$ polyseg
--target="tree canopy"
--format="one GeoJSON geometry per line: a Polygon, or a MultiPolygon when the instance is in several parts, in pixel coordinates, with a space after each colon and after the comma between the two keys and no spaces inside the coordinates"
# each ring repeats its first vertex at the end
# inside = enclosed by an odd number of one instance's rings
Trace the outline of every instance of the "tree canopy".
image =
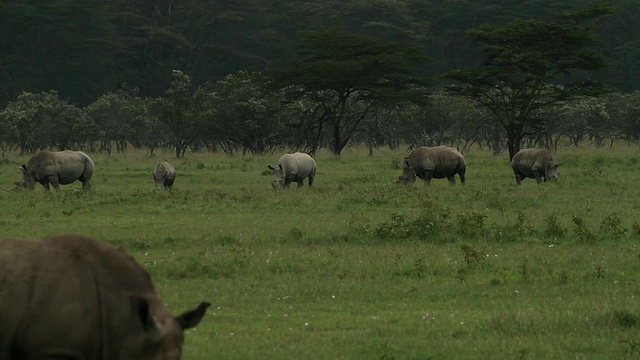
{"type": "Polygon", "coordinates": [[[371,154],[381,143],[397,148],[402,142],[415,143],[481,144],[499,153],[505,149],[505,138],[511,154],[523,143],[529,145],[544,141],[547,145],[570,133],[576,144],[588,137],[603,142],[596,132],[631,142],[638,138],[637,112],[637,89],[640,84],[640,26],[640,3],[634,0],[611,0],[617,11],[595,5],[599,0],[482,1],[390,0],[359,1],[282,0],[277,2],[261,0],[216,1],[196,0],[97,0],[90,9],[81,0],[52,0],[45,3],[18,1],[0,2],[0,106],[0,148],[30,151],[47,147],[83,147],[90,151],[125,151],[127,144],[148,147],[151,154],[159,146],[174,147],[177,156],[202,149],[262,153],[286,147],[310,152],[326,147],[338,155],[345,146],[366,142],[371,154]],[[615,99],[581,97],[602,93],[600,80],[625,92],[615,99]],[[588,124],[571,119],[586,111],[594,115],[588,124]],[[458,78],[453,90],[467,99],[440,92],[458,78]],[[606,118],[610,127],[592,124],[606,118]],[[449,76],[425,81],[446,71],[449,76]],[[602,108],[607,117],[590,110],[602,108]],[[611,59],[606,68],[603,55],[611,59]]]}
{"type": "Polygon", "coordinates": [[[424,102],[428,83],[420,69],[427,65],[423,47],[411,42],[385,42],[371,36],[351,34],[338,29],[325,29],[318,31],[302,33],[299,45],[299,59],[274,72],[278,86],[287,88],[287,93],[294,102],[305,98],[312,109],[309,119],[317,124],[313,127],[320,131],[325,124],[329,126],[332,137],[331,148],[334,154],[339,154],[357,130],[361,122],[368,117],[377,106],[387,106],[401,102],[424,102]]]}
{"type": "Polygon", "coordinates": [[[612,12],[611,7],[599,6],[582,11],[562,13],[551,20],[530,19],[513,21],[504,25],[484,24],[470,31],[470,37],[487,45],[485,49],[486,58],[478,67],[448,72],[443,77],[459,82],[447,88],[451,91],[477,101],[488,109],[507,134],[507,142],[510,158],[519,150],[526,131],[539,131],[545,128],[544,119],[534,116],[536,111],[563,100],[578,96],[602,94],[607,88],[601,83],[590,78],[590,71],[602,69],[608,65],[607,59],[593,48],[598,42],[593,31],[592,20],[612,12]]]}
{"type": "MultiPolygon", "coordinates": [[[[119,90],[123,83],[136,88],[143,97],[161,96],[172,81],[172,71],[178,69],[189,75],[196,86],[215,82],[241,70],[257,70],[286,63],[296,54],[296,45],[301,31],[316,31],[322,28],[340,28],[349,33],[366,35],[387,41],[411,41],[422,45],[432,60],[424,70],[434,77],[444,71],[477,65],[482,44],[464,35],[468,30],[485,23],[501,25],[517,19],[548,17],[561,11],[578,9],[593,5],[599,0],[578,0],[570,2],[555,0],[521,1],[500,0],[472,1],[396,0],[355,1],[285,0],[276,2],[264,0],[212,1],[204,0],[95,0],[89,8],[82,0],[52,0],[44,2],[24,1],[0,1],[0,108],[25,91],[33,93],[54,90],[75,105],[86,106],[104,94],[119,90]]],[[[592,73],[593,78],[602,80],[629,93],[640,88],[640,26],[640,3],[634,0],[611,0],[618,11],[593,23],[594,30],[603,40],[600,52],[611,59],[613,67],[592,73]]]]}

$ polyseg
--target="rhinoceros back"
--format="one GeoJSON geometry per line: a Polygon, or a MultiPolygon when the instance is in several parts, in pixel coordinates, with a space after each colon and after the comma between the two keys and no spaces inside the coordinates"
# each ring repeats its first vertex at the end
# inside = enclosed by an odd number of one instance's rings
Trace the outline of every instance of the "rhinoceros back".
{"type": "MultiPolygon", "coordinates": [[[[0,344],[0,359],[7,360],[52,358],[105,360],[110,359],[147,359],[164,358],[153,352],[139,347],[148,339],[143,337],[145,331],[131,304],[133,295],[148,299],[147,308],[153,307],[153,317],[160,324],[168,324],[168,312],[156,294],[149,275],[129,256],[122,251],[110,245],[79,236],[60,236],[36,240],[16,239],[0,239],[0,344]]],[[[165,332],[169,336],[179,336],[168,325],[165,332]]],[[[162,351],[171,351],[178,354],[180,350],[165,346],[162,351]]]]}
{"type": "Polygon", "coordinates": [[[88,184],[92,177],[95,165],[92,159],[85,153],[81,151],[76,151],[66,150],[58,152],[42,151],[33,156],[29,161],[27,167],[29,171],[37,180],[45,178],[52,175],[57,176],[60,184],[64,185],[72,183],[78,180],[88,184]]]}
{"type": "Polygon", "coordinates": [[[315,176],[316,170],[316,162],[312,157],[305,153],[296,152],[291,154],[285,154],[279,159],[278,164],[282,165],[283,169],[284,176],[296,175],[295,178],[306,178],[310,176],[315,176]]]}
{"type": "Polygon", "coordinates": [[[427,170],[433,172],[434,178],[440,178],[452,176],[460,173],[464,174],[466,170],[466,163],[463,155],[453,148],[443,146],[429,147],[423,146],[414,150],[409,157],[408,160],[413,170],[417,173],[427,170]]]}
{"type": "Polygon", "coordinates": [[[176,171],[174,167],[169,163],[165,161],[165,162],[158,164],[156,168],[153,173],[154,179],[155,184],[157,188],[170,188],[173,184],[175,180],[176,176],[176,171]]]}
{"type": "Polygon", "coordinates": [[[551,152],[545,149],[540,149],[531,148],[527,149],[523,149],[514,155],[511,164],[516,179],[516,183],[520,185],[524,178],[535,178],[537,183],[541,183],[543,181],[556,181],[558,178],[557,169],[559,165],[554,160],[551,152]]]}
{"type": "Polygon", "coordinates": [[[513,158],[511,164],[514,171],[526,177],[531,177],[534,171],[537,171],[544,175],[545,169],[548,164],[554,162],[553,157],[550,151],[545,149],[527,148],[529,149],[523,149],[516,153],[513,158]]]}

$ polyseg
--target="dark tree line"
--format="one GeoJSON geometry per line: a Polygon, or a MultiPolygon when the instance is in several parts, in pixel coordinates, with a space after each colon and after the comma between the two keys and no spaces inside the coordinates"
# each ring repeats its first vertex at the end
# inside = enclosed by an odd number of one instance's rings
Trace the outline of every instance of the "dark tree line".
{"type": "MultiPolygon", "coordinates": [[[[433,61],[425,65],[425,71],[433,77],[445,71],[478,65],[483,46],[466,36],[466,31],[484,24],[502,25],[517,19],[548,17],[559,12],[589,7],[599,2],[595,0],[564,1],[556,0],[521,1],[501,0],[471,1],[405,0],[347,1],[291,0],[274,1],[256,0],[218,1],[196,0],[94,0],[89,6],[82,0],[53,0],[49,1],[1,1],[0,9],[0,108],[24,91],[36,93],[54,90],[76,106],[87,106],[103,94],[121,89],[125,83],[138,89],[142,97],[158,97],[169,87],[174,69],[188,74],[196,85],[212,83],[241,70],[254,70],[285,63],[295,56],[300,31],[316,31],[322,28],[340,28],[349,33],[366,35],[390,41],[411,41],[423,46],[433,61]]],[[[634,0],[612,0],[618,11],[594,23],[598,37],[602,39],[601,53],[612,60],[612,66],[593,75],[594,79],[606,79],[608,83],[626,92],[638,90],[640,82],[640,26],[640,3],[634,0]]]]}
{"type": "MultiPolygon", "coordinates": [[[[318,119],[307,112],[312,108],[305,101],[289,103],[284,92],[274,93],[264,77],[257,73],[241,72],[226,78],[213,90],[191,86],[180,95],[175,91],[175,98],[168,100],[163,98],[143,99],[135,95],[135,91],[108,93],[83,109],[64,101],[56,92],[38,93],[24,93],[0,113],[0,128],[12,130],[2,132],[0,146],[4,152],[18,150],[27,153],[45,148],[66,149],[71,148],[110,153],[127,151],[127,146],[146,149],[151,156],[156,148],[172,148],[177,156],[183,156],[185,151],[223,151],[229,154],[238,153],[262,154],[287,148],[310,149],[314,146],[331,149],[333,138],[329,128],[307,128],[299,123],[308,116],[308,125],[318,119]],[[164,110],[170,115],[182,101],[199,102],[184,116],[175,118],[176,123],[162,119],[164,110]],[[175,125],[184,121],[189,122],[184,129],[175,125]],[[242,124],[234,120],[241,114],[242,124]]],[[[414,146],[443,144],[457,147],[463,152],[473,144],[500,153],[508,150],[505,130],[492,119],[492,114],[477,102],[442,91],[431,94],[428,108],[413,104],[401,107],[381,105],[370,111],[348,145],[367,144],[372,151],[381,146],[396,148],[402,143],[414,146]]],[[[597,97],[586,96],[558,102],[534,115],[548,124],[543,131],[532,127],[525,127],[523,139],[524,145],[556,149],[561,138],[579,148],[587,140],[598,146],[612,146],[615,140],[637,145],[640,141],[640,91],[629,94],[613,94],[597,97]]],[[[176,74],[175,87],[179,88],[187,84],[184,74],[176,74]]]]}
{"type": "Polygon", "coordinates": [[[95,2],[100,5],[88,10],[75,0],[40,3],[0,3],[0,16],[16,15],[10,23],[34,41],[18,36],[7,23],[0,41],[8,44],[9,52],[0,56],[0,98],[8,103],[0,115],[0,142],[4,150],[17,149],[27,153],[45,147],[78,147],[107,152],[126,151],[127,146],[146,147],[151,155],[157,147],[171,147],[179,158],[189,150],[262,153],[290,147],[312,152],[324,147],[339,155],[345,146],[366,142],[371,152],[380,145],[395,147],[402,143],[449,143],[463,148],[475,143],[512,154],[525,142],[543,142],[547,146],[567,135],[576,146],[592,133],[596,145],[617,139],[636,141],[637,126],[625,119],[636,110],[621,110],[636,94],[602,97],[608,87],[597,79],[606,79],[611,88],[635,89],[636,68],[625,68],[624,61],[634,57],[634,29],[626,28],[639,9],[633,2],[619,0],[617,11],[609,6],[579,7],[593,3],[585,0],[569,4],[550,1],[516,3],[498,0],[478,4],[432,1],[321,2],[313,1],[268,3],[256,0],[234,2],[174,1],[135,1],[95,2]],[[589,123],[577,121],[588,107],[604,109],[600,117],[590,114],[589,123]],[[613,33],[618,37],[609,41],[597,41],[613,33]]]}

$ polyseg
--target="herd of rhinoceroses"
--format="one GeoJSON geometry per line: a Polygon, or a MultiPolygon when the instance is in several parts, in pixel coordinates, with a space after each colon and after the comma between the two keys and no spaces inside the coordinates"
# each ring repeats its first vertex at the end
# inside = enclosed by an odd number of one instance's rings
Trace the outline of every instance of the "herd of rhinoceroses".
{"type": "MultiPolygon", "coordinates": [[[[15,183],[19,187],[33,189],[37,181],[48,191],[52,185],[56,190],[62,185],[78,181],[82,182],[83,190],[90,189],[94,167],[94,162],[88,155],[81,151],[66,150],[57,152],[43,151],[36,153],[27,163],[21,166],[22,180],[15,183]]],[[[450,183],[455,184],[455,174],[459,176],[461,183],[465,183],[465,177],[467,166],[463,155],[454,148],[443,146],[429,147],[423,146],[417,148],[404,159],[402,175],[398,178],[397,183],[406,184],[414,182],[418,177],[429,183],[434,179],[447,178],[450,183]]],[[[275,166],[268,164],[273,176],[272,185],[275,189],[288,188],[293,181],[302,187],[304,179],[308,179],[308,185],[312,187],[317,168],[315,160],[308,154],[297,152],[282,155],[275,166]]],[[[521,150],[514,155],[511,164],[518,185],[525,178],[535,178],[537,182],[557,180],[557,169],[559,165],[555,162],[551,153],[545,149],[530,148],[521,150]]],[[[166,161],[157,165],[152,175],[157,188],[171,188],[176,177],[176,169],[166,161]]]]}
{"type": "MultiPolygon", "coordinates": [[[[0,360],[67,359],[122,360],[128,359],[151,360],[180,360],[184,330],[195,326],[200,322],[210,304],[203,302],[197,307],[178,316],[171,315],[155,290],[149,274],[129,255],[112,245],[77,235],[64,235],[38,239],[0,239],[0,360]]],[[[21,167],[23,179],[15,185],[33,189],[37,181],[46,189],[80,181],[84,190],[89,189],[94,167],[93,160],[82,151],[65,151],[57,152],[41,151],[21,167]]],[[[452,147],[417,147],[403,162],[403,173],[396,182],[403,184],[412,183],[419,177],[428,183],[433,179],[447,178],[454,185],[456,173],[464,184],[467,166],[463,155],[452,147]]],[[[305,179],[312,185],[316,174],[316,161],[305,153],[284,154],[275,166],[267,165],[273,174],[272,186],[277,189],[288,188],[293,181],[302,186],[305,179]]],[[[557,179],[557,165],[549,151],[540,149],[524,149],[514,156],[511,164],[518,184],[525,178],[535,178],[537,182],[557,179]]],[[[157,188],[171,188],[176,176],[175,167],[164,161],[152,173],[157,188]]]]}
{"type": "MultiPolygon", "coordinates": [[[[415,182],[417,176],[428,183],[433,179],[447,178],[451,184],[455,184],[455,174],[459,176],[461,184],[465,183],[467,166],[463,155],[454,148],[444,146],[430,147],[423,146],[416,149],[404,159],[402,176],[399,177],[397,182],[405,184],[415,182]]],[[[559,164],[555,162],[550,151],[543,149],[530,148],[521,150],[514,155],[511,165],[516,178],[516,182],[519,186],[524,178],[535,178],[538,184],[544,181],[557,181],[557,169],[559,164]]]]}

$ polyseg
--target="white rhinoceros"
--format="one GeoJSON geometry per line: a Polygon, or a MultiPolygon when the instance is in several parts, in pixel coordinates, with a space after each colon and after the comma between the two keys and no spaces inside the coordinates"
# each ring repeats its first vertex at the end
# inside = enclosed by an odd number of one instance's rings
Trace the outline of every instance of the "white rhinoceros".
{"type": "Polygon", "coordinates": [[[83,183],[82,189],[87,191],[91,186],[90,182],[94,169],[94,163],[92,159],[82,151],[74,151],[67,150],[59,152],[41,151],[30,158],[27,164],[23,164],[20,168],[23,176],[22,181],[14,183],[19,187],[24,187],[33,190],[37,181],[48,191],[50,188],[50,184],[57,190],[59,190],[59,185],[64,185],[79,181],[83,183]]]}
{"type": "Polygon", "coordinates": [[[284,154],[278,161],[277,166],[268,165],[268,167],[272,172],[273,177],[272,182],[272,186],[276,189],[289,188],[291,182],[297,182],[299,187],[304,185],[303,184],[304,179],[308,178],[308,185],[312,187],[317,168],[315,160],[312,157],[305,153],[296,152],[291,154],[284,154]]]}
{"type": "Polygon", "coordinates": [[[516,153],[511,161],[511,165],[516,178],[516,182],[519,186],[524,178],[535,178],[537,183],[541,183],[543,181],[557,181],[557,169],[559,165],[555,162],[551,153],[549,150],[543,149],[527,148],[529,149],[523,149],[516,153]]]}
{"type": "Polygon", "coordinates": [[[454,175],[458,174],[460,178],[461,183],[465,184],[465,177],[467,166],[463,155],[454,148],[443,146],[429,147],[423,146],[415,149],[409,156],[404,159],[403,168],[403,175],[399,177],[398,182],[404,184],[415,182],[417,176],[430,184],[432,178],[438,179],[447,178],[451,184],[455,184],[455,180],[454,175]]]}

